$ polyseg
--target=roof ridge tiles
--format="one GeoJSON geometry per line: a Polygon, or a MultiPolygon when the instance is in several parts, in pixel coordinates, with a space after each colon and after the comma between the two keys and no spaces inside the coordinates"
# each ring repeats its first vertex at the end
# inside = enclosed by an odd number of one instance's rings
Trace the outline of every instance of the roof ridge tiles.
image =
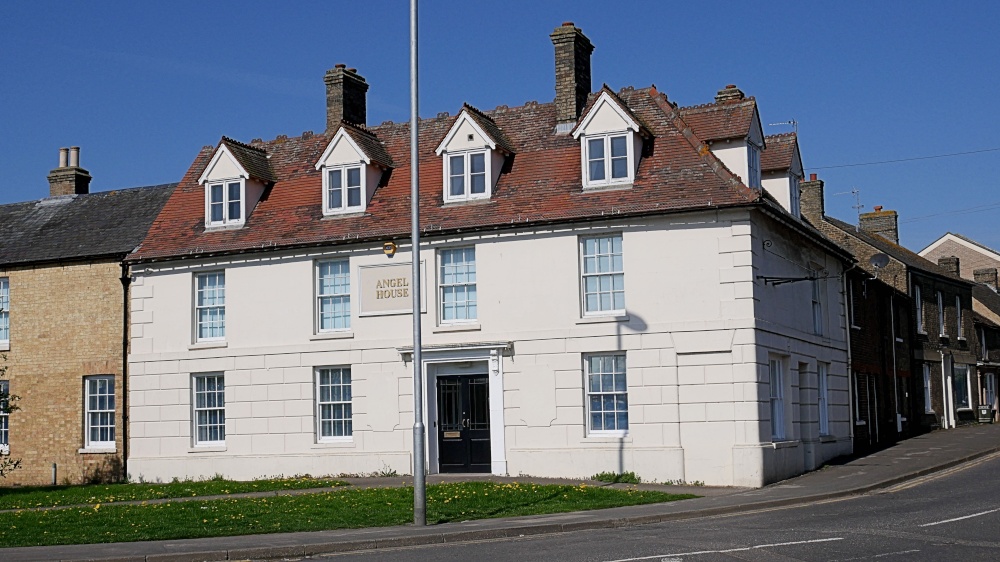
{"type": "Polygon", "coordinates": [[[755,96],[749,96],[739,100],[731,100],[727,102],[711,102],[687,106],[680,106],[679,109],[683,111],[690,112],[694,110],[716,110],[727,109],[735,106],[747,104],[751,102],[756,102],[755,96]]]}
{"type": "Polygon", "coordinates": [[[784,132],[782,133],[776,133],[768,135],[765,135],[765,139],[771,138],[790,137],[788,138],[797,137],[797,132],[784,132]]]}
{"type": "Polygon", "coordinates": [[[266,150],[264,148],[245,143],[224,135],[223,134],[221,142],[231,143],[239,147],[245,148],[251,150],[262,152],[266,154],[266,150]]]}

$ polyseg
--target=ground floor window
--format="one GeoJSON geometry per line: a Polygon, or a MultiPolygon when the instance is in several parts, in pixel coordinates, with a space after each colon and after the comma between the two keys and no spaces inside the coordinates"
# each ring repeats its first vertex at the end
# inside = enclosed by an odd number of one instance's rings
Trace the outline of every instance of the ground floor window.
{"type": "Polygon", "coordinates": [[[931,365],[926,363],[922,365],[923,371],[923,385],[924,399],[925,413],[933,413],[931,394],[931,365]]]}
{"type": "Polygon", "coordinates": [[[966,409],[971,408],[971,389],[968,365],[961,365],[955,364],[953,371],[953,383],[954,403],[956,409],[966,409]]]}
{"type": "Polygon", "coordinates": [[[769,360],[769,384],[770,406],[772,433],[772,440],[780,440],[785,438],[784,415],[783,388],[784,380],[782,363],[780,359],[773,358],[769,360]]]}
{"type": "Polygon", "coordinates": [[[225,443],[225,393],[224,376],[220,374],[198,375],[193,377],[194,401],[194,432],[196,445],[220,445],[225,443]]]}
{"type": "Polygon", "coordinates": [[[85,448],[115,448],[115,388],[113,376],[94,376],[84,378],[85,394],[85,448]]]}
{"type": "Polygon", "coordinates": [[[994,408],[996,404],[996,377],[995,373],[988,373],[985,375],[984,390],[984,403],[991,408],[994,408]]]}
{"type": "Polygon", "coordinates": [[[316,381],[317,385],[316,400],[317,404],[318,438],[320,441],[334,438],[352,437],[352,405],[351,372],[350,367],[340,367],[336,368],[318,368],[316,381]]]}
{"type": "Polygon", "coordinates": [[[821,435],[829,435],[829,429],[828,392],[828,377],[829,365],[825,363],[818,363],[817,376],[818,374],[818,387],[819,395],[818,399],[819,413],[819,431],[821,435]]]}
{"type": "Polygon", "coordinates": [[[588,407],[589,411],[589,431],[594,434],[607,433],[625,433],[628,429],[628,405],[625,354],[612,354],[610,355],[593,355],[586,357],[588,407]]]}
{"type": "Polygon", "coordinates": [[[9,453],[9,412],[8,410],[10,403],[8,399],[9,395],[9,381],[4,380],[0,380],[0,453],[9,453]]]}

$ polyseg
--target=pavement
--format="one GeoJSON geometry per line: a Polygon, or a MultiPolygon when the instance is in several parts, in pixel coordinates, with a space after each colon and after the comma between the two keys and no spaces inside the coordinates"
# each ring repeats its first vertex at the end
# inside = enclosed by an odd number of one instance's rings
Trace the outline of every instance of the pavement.
{"type": "MultiPolygon", "coordinates": [[[[952,430],[938,431],[906,440],[884,450],[845,462],[835,462],[813,472],[758,489],[675,486],[641,484],[643,488],[698,494],[700,498],[667,503],[548,515],[479,520],[418,527],[410,525],[405,526],[178,540],[0,549],[0,560],[7,562],[63,560],[67,561],[190,562],[198,561],[297,558],[313,555],[493,539],[618,527],[748,512],[798,505],[865,494],[929,475],[991,454],[1000,454],[1000,428],[999,424],[968,426],[952,430]]],[[[349,479],[356,486],[402,485],[410,480],[405,478],[349,479]]],[[[579,480],[556,480],[525,477],[506,478],[484,475],[489,480],[578,484],[579,480]]],[[[429,483],[476,479],[468,475],[446,477],[434,475],[427,478],[429,483]]]]}

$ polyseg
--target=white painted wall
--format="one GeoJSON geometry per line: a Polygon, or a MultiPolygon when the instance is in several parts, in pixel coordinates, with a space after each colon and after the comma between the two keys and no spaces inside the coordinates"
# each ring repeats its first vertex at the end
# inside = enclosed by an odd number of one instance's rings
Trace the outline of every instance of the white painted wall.
{"type": "Polygon", "coordinates": [[[729,170],[740,177],[744,184],[748,184],[748,164],[747,145],[745,140],[741,140],[718,141],[711,144],[710,148],[714,155],[723,162],[729,170]]]}
{"type": "MultiPolygon", "coordinates": [[[[760,375],[768,353],[776,352],[815,367],[815,360],[829,361],[840,378],[830,389],[846,393],[846,343],[832,332],[843,327],[842,318],[831,312],[831,337],[811,337],[811,308],[784,299],[801,297],[799,284],[765,287],[755,276],[796,270],[792,263],[810,259],[839,270],[824,254],[781,242],[784,229],[745,211],[695,213],[675,217],[609,221],[593,225],[430,240],[421,256],[427,260],[427,311],[423,317],[426,370],[432,376],[443,362],[462,360],[467,365],[489,365],[495,474],[586,477],[603,470],[633,470],[646,479],[700,481],[712,484],[757,486],[804,470],[850,446],[847,408],[831,397],[834,445],[811,438],[815,384],[805,372],[795,384],[802,395],[788,406],[806,414],[789,416],[804,437],[776,448],[770,441],[768,394],[760,375]],[[622,232],[627,316],[582,319],[580,292],[580,236],[622,232]],[[626,353],[630,427],[625,437],[587,436],[583,356],[608,350],[626,353]],[[438,325],[435,249],[476,245],[479,322],[459,327],[438,325]],[[497,351],[505,345],[488,342],[512,342],[512,351],[497,351]],[[765,252],[763,240],[775,241],[765,252]],[[479,343],[476,349],[455,347],[479,343]]],[[[330,252],[271,253],[218,261],[192,261],[136,268],[132,296],[132,353],[130,357],[131,473],[148,479],[225,474],[239,479],[278,474],[327,474],[373,472],[389,467],[403,473],[411,472],[412,366],[397,349],[411,344],[409,314],[359,317],[355,306],[351,333],[315,335],[313,293],[314,261],[336,255],[349,256],[353,275],[359,266],[389,263],[377,246],[330,252]],[[354,436],[350,442],[319,444],[315,437],[313,374],[316,366],[351,365],[353,377],[354,436]],[[226,446],[221,450],[192,447],[190,375],[204,372],[226,373],[226,446]],[[193,273],[217,269],[226,269],[226,347],[192,345],[193,273]]],[[[391,263],[409,262],[409,248],[402,247],[391,263]]],[[[832,282],[827,287],[832,308],[841,301],[832,282]]],[[[429,456],[429,469],[436,472],[436,456],[429,456]]],[[[424,396],[433,397],[432,377],[424,396]]],[[[430,417],[427,436],[436,436],[430,417]]]]}

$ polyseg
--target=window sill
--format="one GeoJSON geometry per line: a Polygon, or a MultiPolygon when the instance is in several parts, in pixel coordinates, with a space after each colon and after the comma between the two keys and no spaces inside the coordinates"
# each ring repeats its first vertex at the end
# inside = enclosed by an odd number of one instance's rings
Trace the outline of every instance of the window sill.
{"type": "Polygon", "coordinates": [[[313,446],[309,447],[312,449],[326,449],[349,448],[357,448],[353,438],[349,437],[350,438],[336,439],[337,440],[331,439],[316,442],[313,446]]]}
{"type": "Polygon", "coordinates": [[[827,434],[824,434],[820,435],[820,442],[822,443],[826,443],[833,442],[837,441],[837,437],[832,435],[827,434]]]}
{"type": "Polygon", "coordinates": [[[490,196],[480,196],[472,198],[444,200],[442,207],[445,208],[459,206],[483,204],[489,204],[494,203],[490,196]]]}
{"type": "Polygon", "coordinates": [[[438,326],[431,331],[434,333],[466,332],[473,331],[480,331],[482,326],[478,323],[469,323],[465,324],[447,324],[438,326]]]}
{"type": "Polygon", "coordinates": [[[773,449],[793,448],[799,446],[800,442],[796,440],[787,440],[784,438],[779,438],[780,440],[776,441],[772,441],[771,445],[773,449]]]}
{"type": "Polygon", "coordinates": [[[236,223],[229,224],[209,225],[205,225],[205,232],[223,231],[241,229],[245,224],[245,222],[240,222],[236,223]]]}
{"type": "Polygon", "coordinates": [[[4,341],[6,342],[0,342],[0,351],[8,351],[10,350],[10,346],[9,341],[4,341]]]}
{"type": "Polygon", "coordinates": [[[615,322],[627,322],[631,319],[628,314],[624,312],[614,313],[606,315],[585,316],[576,320],[576,324],[614,323],[615,322]]]}
{"type": "Polygon", "coordinates": [[[896,337],[895,339],[896,343],[903,343],[904,341],[904,339],[900,337],[896,337]]]}
{"type": "Polygon", "coordinates": [[[112,454],[117,453],[117,449],[112,447],[113,448],[82,448],[78,449],[78,454],[112,454]]]}
{"type": "Polygon", "coordinates": [[[357,210],[340,211],[328,211],[324,210],[322,220],[330,219],[353,218],[368,216],[368,214],[365,209],[357,210]]]}
{"type": "Polygon", "coordinates": [[[603,191],[624,190],[632,189],[634,184],[632,180],[628,180],[630,181],[616,183],[586,184],[583,187],[583,193],[603,191]]]}
{"type": "Polygon", "coordinates": [[[354,337],[354,332],[349,330],[343,331],[322,332],[309,337],[310,341],[317,341],[339,339],[349,339],[354,337]]]}
{"type": "Polygon", "coordinates": [[[228,347],[228,343],[225,341],[206,341],[204,342],[200,342],[189,345],[188,350],[212,349],[219,348],[224,348],[228,347]]]}
{"type": "Polygon", "coordinates": [[[867,425],[865,420],[857,420],[855,423],[856,426],[863,426],[867,425]]]}
{"type": "Polygon", "coordinates": [[[853,324],[849,327],[853,330],[857,330],[860,331],[862,328],[859,326],[853,325],[853,324]]]}
{"type": "Polygon", "coordinates": [[[957,341],[962,342],[966,342],[967,340],[968,339],[962,336],[959,336],[957,339],[957,341]]]}
{"type": "Polygon", "coordinates": [[[201,453],[224,452],[228,449],[226,447],[223,443],[222,445],[197,445],[189,448],[188,453],[201,453]]]}
{"type": "Polygon", "coordinates": [[[627,439],[627,442],[632,442],[627,431],[609,431],[607,432],[591,432],[586,436],[588,440],[599,440],[622,439],[627,439]]]}

